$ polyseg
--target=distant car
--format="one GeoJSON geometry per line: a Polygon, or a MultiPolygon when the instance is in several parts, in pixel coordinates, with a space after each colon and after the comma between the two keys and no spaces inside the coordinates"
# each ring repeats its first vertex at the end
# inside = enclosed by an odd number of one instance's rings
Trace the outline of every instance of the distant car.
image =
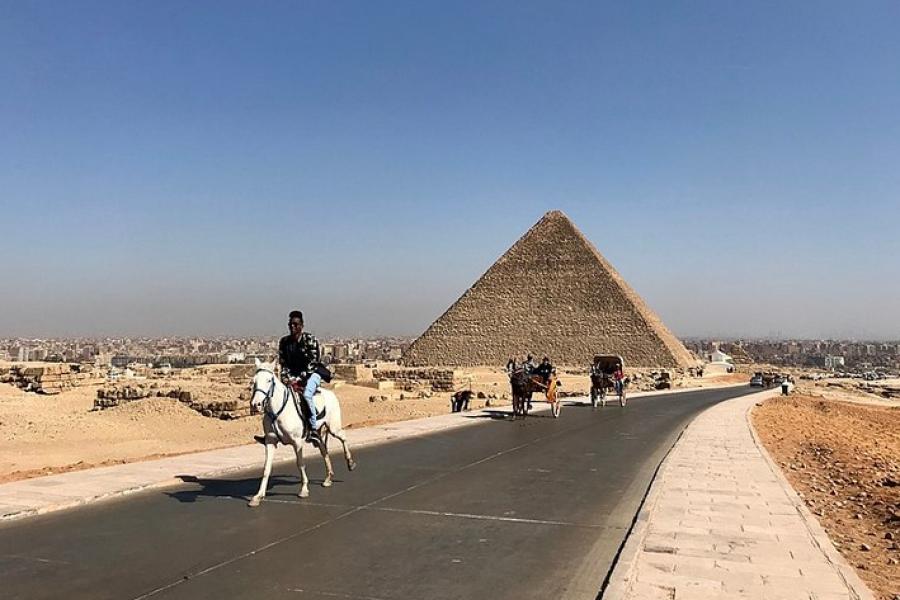
{"type": "Polygon", "coordinates": [[[763,387],[764,384],[762,375],[754,375],[750,380],[750,386],[755,387],[763,387]]]}

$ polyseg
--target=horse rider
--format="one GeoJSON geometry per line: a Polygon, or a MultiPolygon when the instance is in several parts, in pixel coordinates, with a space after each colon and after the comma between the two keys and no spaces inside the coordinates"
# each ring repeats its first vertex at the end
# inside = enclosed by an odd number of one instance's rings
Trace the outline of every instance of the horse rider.
{"type": "Polygon", "coordinates": [[[301,393],[309,410],[308,427],[306,440],[318,448],[321,441],[317,428],[317,418],[314,397],[321,383],[322,376],[316,371],[320,364],[321,355],[319,342],[311,333],[303,331],[304,321],[302,312],[298,310],[289,312],[289,334],[281,338],[279,344],[279,363],[281,367],[281,381],[297,394],[301,393]]]}

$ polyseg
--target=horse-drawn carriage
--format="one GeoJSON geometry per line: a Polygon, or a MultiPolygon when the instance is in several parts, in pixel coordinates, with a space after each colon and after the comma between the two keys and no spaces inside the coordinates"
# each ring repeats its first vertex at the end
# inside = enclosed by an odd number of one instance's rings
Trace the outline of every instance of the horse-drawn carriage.
{"type": "Polygon", "coordinates": [[[545,376],[537,374],[527,373],[523,367],[514,367],[510,373],[510,380],[512,395],[513,417],[526,416],[531,408],[532,396],[535,392],[544,394],[547,401],[550,405],[552,417],[558,418],[561,410],[561,403],[558,396],[558,388],[559,384],[556,369],[551,370],[549,374],[545,376]]]}
{"type": "Polygon", "coordinates": [[[597,355],[594,359],[590,372],[591,384],[590,395],[592,406],[596,407],[598,403],[605,407],[607,397],[610,392],[617,395],[620,406],[624,407],[626,403],[626,393],[627,379],[623,377],[624,361],[620,355],[597,355]]]}

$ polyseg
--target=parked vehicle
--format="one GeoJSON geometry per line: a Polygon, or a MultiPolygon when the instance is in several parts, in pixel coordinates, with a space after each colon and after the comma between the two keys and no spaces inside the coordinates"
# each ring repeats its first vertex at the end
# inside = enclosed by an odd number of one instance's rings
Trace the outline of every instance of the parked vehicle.
{"type": "Polygon", "coordinates": [[[755,387],[763,387],[764,383],[762,374],[758,373],[752,376],[750,380],[750,386],[755,387]]]}

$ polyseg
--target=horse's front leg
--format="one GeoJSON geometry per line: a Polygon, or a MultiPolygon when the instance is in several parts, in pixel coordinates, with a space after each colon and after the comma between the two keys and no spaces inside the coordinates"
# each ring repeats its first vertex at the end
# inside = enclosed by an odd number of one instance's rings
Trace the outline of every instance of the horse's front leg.
{"type": "Polygon", "coordinates": [[[320,452],[323,458],[326,470],[326,475],[322,485],[324,487],[331,487],[333,484],[333,476],[334,474],[330,456],[327,449],[327,441],[328,435],[326,432],[322,437],[322,441],[319,447],[320,452]]]}
{"type": "Polygon", "coordinates": [[[268,482],[270,476],[274,458],[275,445],[270,443],[265,443],[265,462],[263,476],[261,481],[259,490],[255,496],[248,502],[248,506],[253,507],[257,507],[265,496],[268,482]]]}

